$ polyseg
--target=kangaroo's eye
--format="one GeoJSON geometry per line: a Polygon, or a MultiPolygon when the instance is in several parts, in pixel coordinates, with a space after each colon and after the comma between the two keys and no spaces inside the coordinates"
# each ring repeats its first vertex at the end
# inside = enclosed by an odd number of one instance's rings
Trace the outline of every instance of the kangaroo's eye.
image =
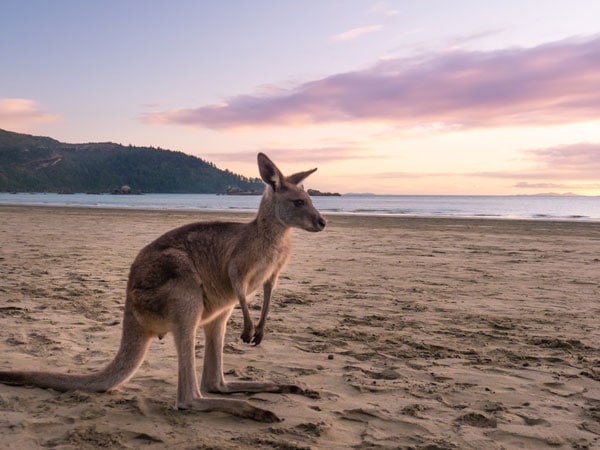
{"type": "Polygon", "coordinates": [[[301,207],[305,205],[305,201],[301,199],[296,199],[298,200],[293,200],[293,203],[295,207],[301,207]]]}

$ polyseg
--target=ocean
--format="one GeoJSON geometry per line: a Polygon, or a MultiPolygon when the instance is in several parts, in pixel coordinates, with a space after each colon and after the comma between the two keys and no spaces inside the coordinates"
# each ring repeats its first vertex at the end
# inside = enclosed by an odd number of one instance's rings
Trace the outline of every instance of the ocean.
{"type": "MultiPolygon", "coordinates": [[[[568,196],[487,196],[423,195],[350,195],[338,197],[314,197],[313,201],[316,207],[324,213],[413,216],[456,217],[482,217],[516,219],[552,219],[578,221],[600,221],[600,197],[568,196]]],[[[257,210],[260,200],[260,196],[233,196],[206,194],[155,194],[133,195],[84,194],[24,193],[0,193],[0,205],[35,205],[110,208],[177,210],[253,211],[257,210]]]]}

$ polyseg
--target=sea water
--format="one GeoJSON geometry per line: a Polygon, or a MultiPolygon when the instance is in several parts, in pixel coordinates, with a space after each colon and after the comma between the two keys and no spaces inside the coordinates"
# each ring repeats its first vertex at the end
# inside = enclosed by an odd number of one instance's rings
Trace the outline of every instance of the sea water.
{"type": "MultiPolygon", "coordinates": [[[[334,213],[383,215],[466,217],[490,217],[520,219],[555,219],[581,221],[600,221],[600,197],[582,196],[471,196],[417,195],[344,195],[337,197],[313,197],[314,205],[324,213],[334,213]]],[[[0,204],[9,205],[34,205],[141,209],[237,211],[254,211],[259,207],[260,196],[234,196],[207,194],[155,194],[133,195],[29,193],[0,193],[0,204]]]]}

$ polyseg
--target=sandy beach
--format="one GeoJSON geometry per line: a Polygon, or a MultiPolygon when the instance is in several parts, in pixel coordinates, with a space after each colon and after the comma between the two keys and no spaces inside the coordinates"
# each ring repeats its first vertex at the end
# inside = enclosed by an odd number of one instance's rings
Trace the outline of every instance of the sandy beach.
{"type": "MultiPolygon", "coordinates": [[[[278,424],[264,424],[219,413],[180,412],[174,409],[177,378],[177,359],[171,336],[154,342],[141,369],[120,391],[105,394],[59,393],[50,390],[0,385],[0,448],[21,450],[43,448],[70,449],[120,448],[129,449],[437,449],[600,449],[600,223],[331,215],[325,232],[313,234],[295,230],[293,255],[276,291],[264,341],[256,348],[240,342],[242,315],[237,309],[230,320],[225,349],[225,372],[231,378],[270,380],[296,384],[318,391],[320,398],[287,394],[236,395],[285,419],[278,424]]],[[[203,220],[249,221],[250,214],[0,206],[0,369],[34,369],[84,373],[101,367],[114,356],[120,337],[125,288],[129,266],[141,248],[167,230],[186,223],[203,220]]],[[[200,371],[204,338],[200,332],[196,343],[200,371]]],[[[251,313],[258,320],[260,296],[255,296],[251,313]]]]}

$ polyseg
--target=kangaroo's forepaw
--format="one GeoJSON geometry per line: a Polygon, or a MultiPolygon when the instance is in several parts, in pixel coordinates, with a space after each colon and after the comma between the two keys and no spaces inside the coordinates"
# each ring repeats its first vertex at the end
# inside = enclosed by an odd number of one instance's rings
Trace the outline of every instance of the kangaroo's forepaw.
{"type": "Polygon", "coordinates": [[[244,329],[241,338],[244,343],[251,343],[253,337],[255,333],[254,327],[251,323],[249,326],[245,325],[244,324],[244,329]]]}
{"type": "Polygon", "coordinates": [[[252,345],[257,346],[260,344],[263,338],[264,334],[264,330],[260,328],[258,328],[254,333],[254,335],[252,341],[252,345]]]}

